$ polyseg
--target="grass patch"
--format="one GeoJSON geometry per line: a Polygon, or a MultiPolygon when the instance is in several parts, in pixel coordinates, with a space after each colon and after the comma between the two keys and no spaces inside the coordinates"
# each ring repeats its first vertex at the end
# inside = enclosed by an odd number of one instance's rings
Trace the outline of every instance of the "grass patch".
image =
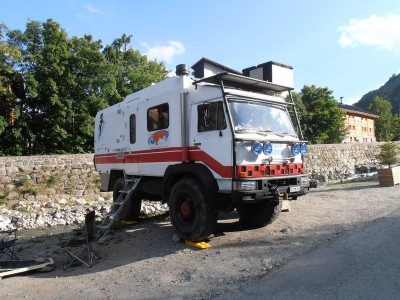
{"type": "Polygon", "coordinates": [[[50,175],[46,180],[46,186],[49,187],[54,186],[58,180],[58,177],[54,175],[50,175]]]}
{"type": "Polygon", "coordinates": [[[26,176],[20,179],[15,182],[15,186],[18,188],[19,187],[25,187],[25,188],[29,186],[29,180],[28,176],[26,176]]]}
{"type": "Polygon", "coordinates": [[[17,208],[17,211],[22,212],[28,212],[28,207],[26,206],[21,206],[17,208]]]}
{"type": "Polygon", "coordinates": [[[38,189],[30,187],[30,188],[23,189],[19,192],[22,194],[34,195],[35,196],[39,193],[38,189]]]}

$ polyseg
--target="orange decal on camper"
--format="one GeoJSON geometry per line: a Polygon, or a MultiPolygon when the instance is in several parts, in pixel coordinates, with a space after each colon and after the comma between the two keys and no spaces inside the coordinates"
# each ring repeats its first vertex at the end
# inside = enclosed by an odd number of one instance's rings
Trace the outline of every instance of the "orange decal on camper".
{"type": "Polygon", "coordinates": [[[148,144],[156,145],[160,145],[159,144],[161,141],[166,142],[166,139],[167,141],[169,135],[169,131],[165,130],[155,132],[153,135],[150,136],[148,140],[148,144]]]}

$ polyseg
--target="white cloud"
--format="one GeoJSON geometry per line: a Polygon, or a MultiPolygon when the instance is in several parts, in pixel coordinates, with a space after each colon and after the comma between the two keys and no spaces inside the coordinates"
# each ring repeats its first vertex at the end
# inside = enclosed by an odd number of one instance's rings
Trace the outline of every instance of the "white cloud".
{"type": "Polygon", "coordinates": [[[94,7],[89,3],[85,5],[86,10],[91,13],[95,14],[99,14],[101,13],[100,10],[99,10],[94,7]]]}
{"type": "Polygon", "coordinates": [[[351,19],[348,25],[338,27],[341,32],[341,34],[339,41],[341,47],[373,46],[378,48],[392,51],[400,54],[400,15],[389,14],[385,16],[379,16],[374,14],[365,19],[351,19]]]}
{"type": "Polygon", "coordinates": [[[344,96],[342,100],[339,99],[339,103],[341,101],[344,103],[342,104],[352,105],[357,102],[361,99],[361,97],[351,98],[346,98],[344,96]]]}
{"type": "MultiPolygon", "coordinates": [[[[174,56],[179,55],[185,53],[185,49],[184,45],[180,42],[176,41],[171,41],[164,45],[160,45],[152,47],[151,47],[146,51],[145,56],[146,54],[149,59],[157,59],[157,61],[163,61],[167,63],[171,63],[174,56]]],[[[148,47],[147,43],[141,42],[142,45],[148,47]]]]}
{"type": "Polygon", "coordinates": [[[112,13],[106,13],[95,7],[92,4],[88,3],[84,5],[84,7],[88,13],[95,15],[104,16],[112,16],[112,13]]]}

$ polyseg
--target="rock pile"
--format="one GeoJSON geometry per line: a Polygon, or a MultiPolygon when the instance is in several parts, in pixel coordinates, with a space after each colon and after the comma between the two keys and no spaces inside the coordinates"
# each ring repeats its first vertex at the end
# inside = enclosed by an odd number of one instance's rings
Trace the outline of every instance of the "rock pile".
{"type": "MultiPolygon", "coordinates": [[[[0,230],[10,229],[16,226],[20,229],[32,229],[79,224],[83,223],[86,212],[94,209],[99,217],[108,212],[113,200],[100,197],[92,201],[87,201],[82,198],[75,198],[73,197],[68,200],[62,198],[54,202],[49,201],[45,202],[33,201],[20,201],[19,204],[11,209],[5,206],[0,207],[0,230]]],[[[163,214],[168,211],[168,206],[159,202],[151,202],[143,199],[141,210],[141,216],[153,216],[163,214]]]]}

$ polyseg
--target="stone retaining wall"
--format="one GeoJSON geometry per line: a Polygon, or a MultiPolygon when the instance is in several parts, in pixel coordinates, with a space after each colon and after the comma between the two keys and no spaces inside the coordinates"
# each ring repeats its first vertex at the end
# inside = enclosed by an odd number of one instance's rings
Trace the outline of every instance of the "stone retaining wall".
{"type": "MultiPolygon", "coordinates": [[[[105,193],[99,193],[100,182],[98,174],[94,169],[93,162],[93,154],[80,154],[78,155],[55,155],[20,157],[0,157],[0,205],[6,201],[10,204],[23,200],[27,201],[32,200],[38,201],[51,199],[53,201],[62,199],[81,198],[92,200],[99,196],[109,196],[105,193]]],[[[378,143],[360,143],[356,144],[310,145],[309,152],[306,156],[306,170],[315,178],[323,181],[330,180],[340,180],[355,173],[357,166],[372,166],[376,165],[375,155],[379,152],[378,143]]]]}
{"type": "Polygon", "coordinates": [[[38,201],[47,199],[58,200],[63,198],[67,200],[74,197],[90,199],[100,196],[100,182],[98,173],[94,170],[93,161],[93,154],[83,154],[81,155],[57,155],[35,156],[7,157],[0,157],[0,203],[6,199],[11,202],[22,200],[34,200],[38,201]]]}
{"type": "Polygon", "coordinates": [[[306,167],[306,171],[310,174],[312,178],[322,181],[337,180],[341,180],[351,176],[357,173],[361,173],[369,168],[378,166],[378,162],[376,158],[379,152],[379,146],[381,143],[359,143],[316,145],[309,145],[309,152],[306,156],[305,163],[306,167]]]}

